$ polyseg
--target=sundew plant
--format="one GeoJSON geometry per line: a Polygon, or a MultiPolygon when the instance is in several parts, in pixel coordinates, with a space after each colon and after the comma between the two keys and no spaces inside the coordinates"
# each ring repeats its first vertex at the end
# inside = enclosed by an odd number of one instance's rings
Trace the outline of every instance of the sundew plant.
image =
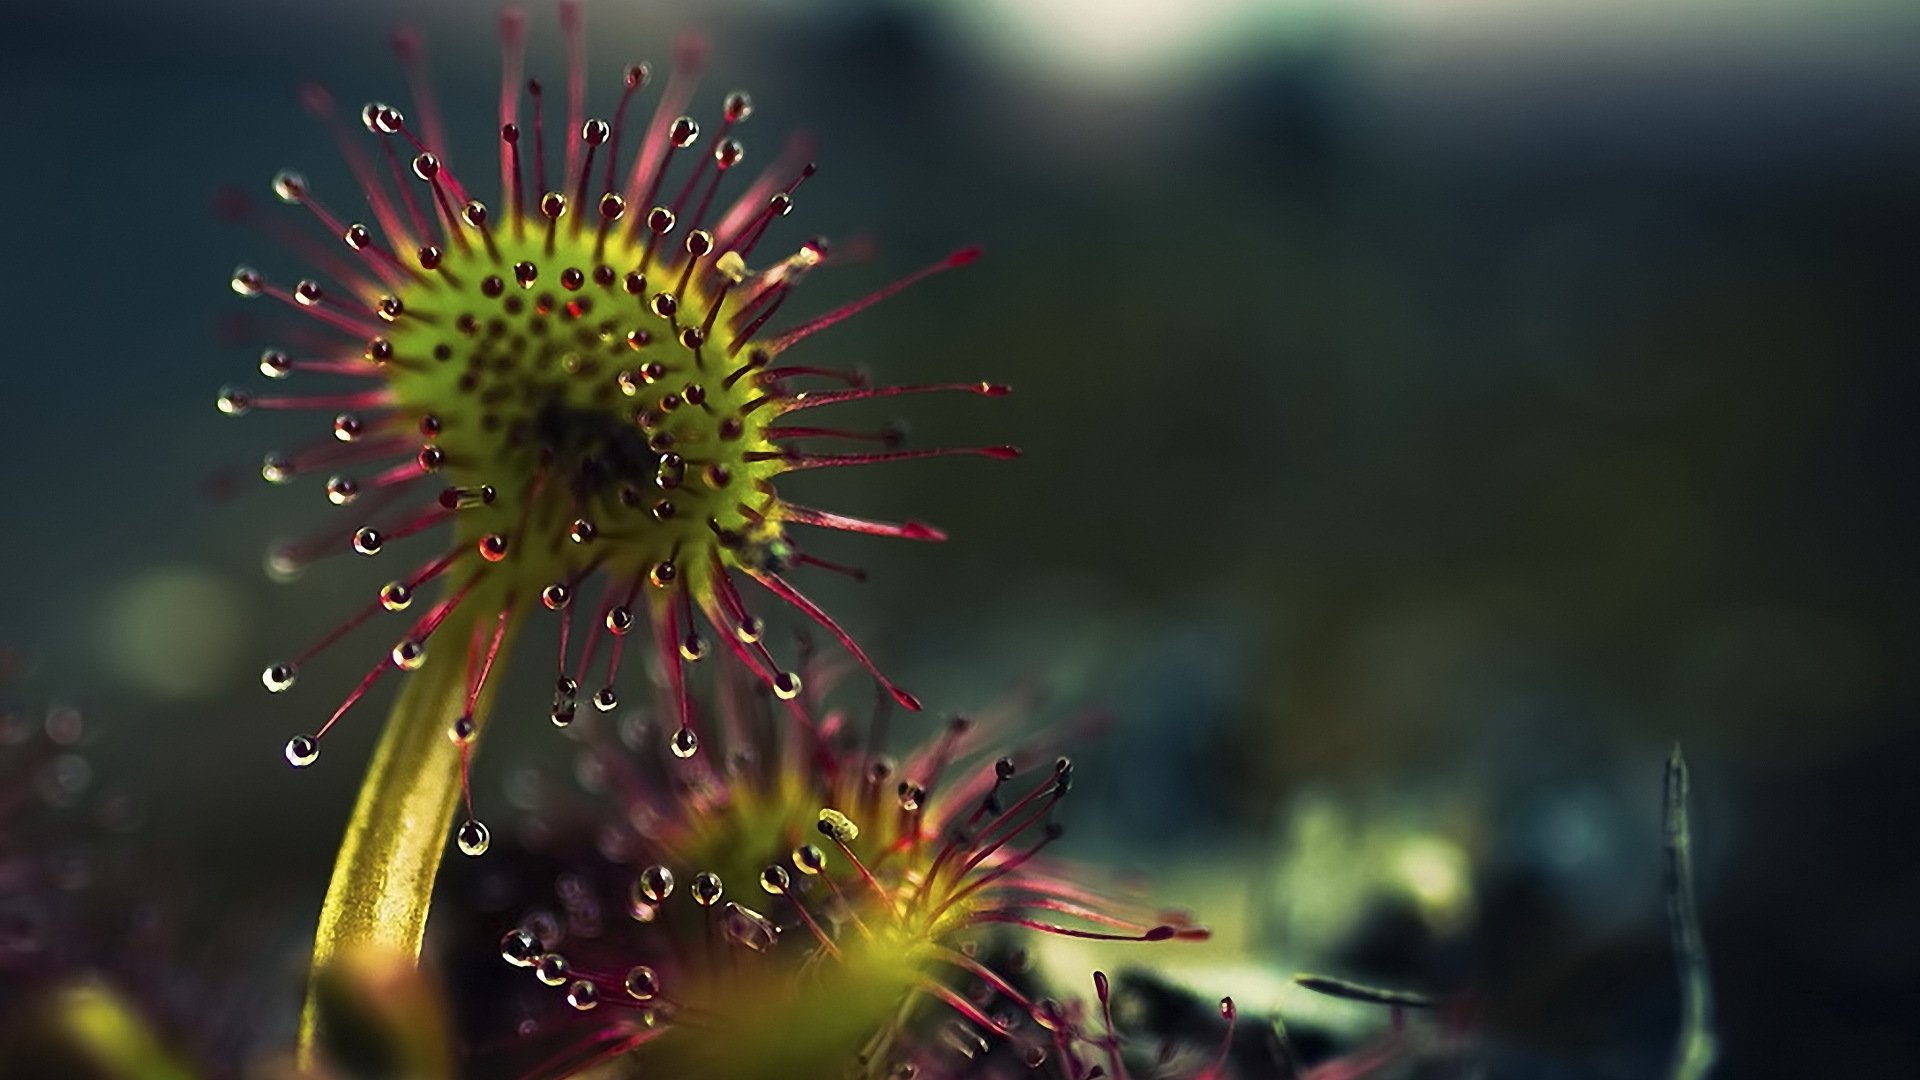
{"type": "Polygon", "coordinates": [[[980,954],[997,929],[1145,943],[1208,936],[1188,915],[1120,902],[1050,857],[1073,765],[982,756],[963,718],[897,763],[823,704],[823,662],[771,646],[763,610],[786,607],[875,683],[884,709],[922,709],[795,580],[804,568],[860,574],[808,552],[807,529],[943,540],[936,526],[870,520],[789,500],[785,474],[956,455],[1012,459],[1013,447],[905,448],[899,430],[830,427],[832,406],[930,391],[1001,397],[1004,384],[873,385],[861,371],[809,362],[804,343],[861,310],[980,253],[963,248],[857,301],[818,315],[782,318],[794,287],[833,257],[823,238],[780,250],[781,227],[816,167],[792,146],[748,181],[742,130],[755,105],[736,91],[705,116],[695,100],[705,44],[682,39],[663,78],[638,61],[609,81],[610,109],[588,74],[582,11],[559,6],[569,60],[563,87],[524,76],[525,16],[504,13],[497,160],[466,167],[452,162],[418,38],[397,36],[412,102],[341,108],[317,85],[302,91],[304,106],[332,132],[360,190],[331,196],[291,170],[273,177],[272,193],[308,220],[271,228],[311,264],[312,275],[284,283],[244,265],[231,278],[239,296],[281,304],[295,319],[258,359],[262,377],[313,391],[227,386],[219,411],[308,410],[331,420],[310,444],[266,454],[260,474],[275,486],[313,478],[342,516],[338,526],[271,552],[269,565],[288,574],[320,557],[417,558],[306,651],[266,666],[261,682],[277,695],[363,623],[398,615],[394,637],[349,695],[285,745],[288,764],[313,766],[325,737],[387,674],[405,680],[361,790],[319,919],[300,1060],[319,1069],[342,1041],[339,996],[371,953],[408,961],[419,952],[447,834],[465,856],[484,857],[495,842],[477,807],[468,769],[504,668],[535,622],[551,645],[553,725],[638,702],[663,721],[602,767],[627,779],[613,819],[639,828],[626,916],[670,935],[667,946],[621,958],[560,951],[536,926],[505,929],[500,952],[597,1020],[530,1071],[558,1075],[589,1067],[667,1076],[986,1076],[1047,1067],[1059,1076],[1123,1075],[1117,1035],[1093,1036],[1081,1009],[1020,989],[980,954]]]}
{"type": "MultiPolygon", "coordinates": [[[[1076,766],[1056,750],[1066,732],[1031,729],[1031,717],[1016,703],[948,720],[922,741],[887,752],[891,708],[882,703],[865,716],[807,706],[798,723],[739,668],[720,694],[713,753],[680,760],[638,716],[583,740],[583,790],[552,782],[539,786],[513,864],[564,866],[558,874],[531,872],[526,904],[504,925],[499,955],[526,975],[517,986],[466,995],[468,1025],[476,1035],[510,1025],[526,1033],[506,1055],[558,1074],[591,1064],[621,1076],[1069,1077],[1123,1075],[1118,1042],[1087,1004],[1039,992],[1016,943],[1038,936],[1117,942],[1200,942],[1209,932],[1183,911],[1164,908],[1057,854],[1076,766]]],[[[1224,1075],[1181,1045],[1177,1076],[1224,1075]]],[[[807,664],[811,685],[832,685],[836,666],[824,656],[807,664]]]]}

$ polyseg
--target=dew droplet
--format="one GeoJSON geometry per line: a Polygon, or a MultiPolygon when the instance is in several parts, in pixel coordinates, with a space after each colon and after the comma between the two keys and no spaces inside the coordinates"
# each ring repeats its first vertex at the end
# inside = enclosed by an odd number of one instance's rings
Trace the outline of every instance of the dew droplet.
{"type": "Polygon", "coordinates": [[[675,884],[674,876],[667,867],[654,863],[642,869],[635,882],[636,886],[645,898],[656,904],[664,902],[672,894],[675,884]]]}
{"type": "Polygon", "coordinates": [[[724,886],[720,877],[715,873],[708,871],[702,871],[695,876],[689,888],[690,894],[697,903],[704,907],[711,907],[720,900],[724,892],[724,886]]]}
{"type": "Polygon", "coordinates": [[[575,1009],[583,1012],[594,1009],[599,1003],[599,993],[595,984],[585,979],[578,979],[569,985],[566,995],[567,1002],[575,1009]]]}
{"type": "Polygon", "coordinates": [[[824,851],[812,843],[795,847],[790,858],[797,869],[810,876],[820,874],[826,866],[826,857],[824,851]]]}
{"type": "Polygon", "coordinates": [[[394,646],[391,652],[391,659],[395,666],[404,671],[413,671],[419,669],[425,662],[427,651],[426,643],[418,639],[408,638],[401,641],[394,646]]]}
{"type": "Polygon", "coordinates": [[[570,726],[577,714],[577,703],[570,698],[556,699],[550,711],[550,718],[555,727],[564,728],[570,726]]]}
{"type": "Polygon", "coordinates": [[[476,732],[476,725],[473,717],[469,713],[456,718],[449,727],[449,738],[457,744],[465,744],[471,742],[476,732]]]}
{"type": "Polygon", "coordinates": [[[284,749],[284,755],[289,764],[297,768],[302,768],[312,764],[317,759],[319,752],[317,741],[314,737],[307,735],[297,735],[288,740],[284,749]]]}
{"type": "Polygon", "coordinates": [[[660,988],[659,976],[650,966],[638,965],[629,970],[625,979],[625,987],[627,994],[635,1000],[642,1001],[651,1000],[658,995],[660,988]]]}
{"type": "Polygon", "coordinates": [[[785,700],[791,700],[797,697],[801,691],[802,685],[799,675],[794,672],[780,672],[775,675],[771,685],[776,697],[785,700]]]}
{"type": "Polygon", "coordinates": [[[394,581],[381,586],[378,595],[379,602],[384,609],[391,612],[401,611],[410,606],[414,596],[413,588],[404,582],[394,581]]]}
{"type": "Polygon", "coordinates": [[[468,819],[459,826],[456,835],[457,846],[462,853],[469,856],[478,856],[484,854],[490,845],[490,832],[484,824],[476,819],[468,819]]]}
{"type": "Polygon", "coordinates": [[[363,527],[355,532],[351,542],[353,550],[362,555],[371,556],[376,554],[383,548],[385,541],[384,535],[372,527],[363,527]]]}
{"type": "Polygon", "coordinates": [[[412,171],[422,181],[431,181],[438,176],[441,167],[438,158],[430,152],[421,152],[415,156],[412,162],[412,171]]]}
{"type": "Polygon", "coordinates": [[[745,615],[735,628],[735,635],[743,644],[752,644],[760,641],[764,633],[764,622],[760,617],[753,615],[745,615]]]}
{"type": "Polygon", "coordinates": [[[727,902],[721,918],[722,933],[731,941],[755,952],[767,952],[778,942],[779,930],[768,918],[758,912],[734,902],[727,902]]]}
{"type": "Polygon", "coordinates": [[[682,658],[689,662],[697,662],[703,659],[707,653],[707,647],[705,639],[696,632],[690,631],[681,639],[679,647],[682,658]]]}
{"type": "Polygon", "coordinates": [[[291,688],[295,683],[298,669],[294,664],[276,663],[265,668],[261,676],[263,684],[269,692],[279,693],[291,688]]]}
{"type": "Polygon", "coordinates": [[[342,413],[337,415],[333,423],[333,435],[341,442],[352,442],[359,438],[365,432],[365,422],[358,416],[351,413],[342,413]]]}
{"type": "Polygon", "coordinates": [[[297,580],[305,569],[296,549],[289,545],[282,545],[270,548],[265,554],[264,563],[266,574],[276,582],[285,583],[297,580]]]}
{"type": "Polygon", "coordinates": [[[219,392],[216,399],[216,406],[221,413],[231,416],[245,415],[253,406],[253,395],[249,392],[235,387],[223,387],[219,392]]]}
{"type": "Polygon", "coordinates": [[[308,190],[306,181],[301,174],[288,170],[282,170],[273,178],[272,188],[276,196],[285,203],[298,204],[305,198],[308,190]]]}
{"type": "Polygon", "coordinates": [[[691,728],[683,726],[675,731],[670,740],[670,750],[675,757],[683,759],[691,758],[699,749],[699,740],[697,735],[691,728]]]}
{"type": "Polygon", "coordinates": [[[610,712],[618,705],[618,695],[612,686],[607,686],[597,690],[591,698],[596,709],[602,712],[610,712]]]}
{"type": "Polygon", "coordinates": [[[293,478],[293,467],[290,459],[281,453],[269,453],[263,457],[261,468],[261,477],[269,483],[280,484],[286,483],[293,478]]]}
{"type": "Polygon", "coordinates": [[[325,486],[328,499],[333,505],[348,505],[360,494],[360,483],[351,477],[337,475],[329,478],[325,486]]]}
{"type": "Polygon", "coordinates": [[[234,292],[244,297],[257,297],[264,289],[265,282],[262,273],[250,267],[240,266],[234,271],[230,282],[234,292]]]}
{"type": "Polygon", "coordinates": [[[369,130],[378,134],[389,135],[398,133],[404,126],[404,115],[396,109],[384,103],[374,102],[363,107],[362,120],[369,130]]]}
{"type": "Polygon", "coordinates": [[[820,832],[840,844],[850,844],[857,840],[860,834],[857,824],[841,811],[830,807],[820,809],[817,820],[817,827],[820,832]]]}
{"type": "Polygon", "coordinates": [[[533,964],[535,974],[539,981],[549,986],[558,986],[566,982],[571,969],[565,957],[557,953],[549,952],[538,957],[533,964]]]}
{"type": "Polygon", "coordinates": [[[271,378],[284,378],[291,374],[293,362],[286,352],[276,349],[267,349],[262,352],[259,363],[259,368],[262,374],[271,378]]]}
{"type": "Polygon", "coordinates": [[[496,533],[490,533],[481,537],[476,546],[484,561],[496,563],[506,558],[509,548],[508,538],[502,534],[496,533]]]}
{"type": "Polygon", "coordinates": [[[673,144],[679,148],[684,148],[693,144],[697,139],[699,132],[699,125],[692,117],[682,116],[674,120],[670,128],[669,137],[673,144]]]}
{"type": "Polygon", "coordinates": [[[500,944],[500,954],[505,961],[514,966],[524,968],[532,966],[539,953],[539,942],[525,928],[515,928],[503,935],[500,944]]]}

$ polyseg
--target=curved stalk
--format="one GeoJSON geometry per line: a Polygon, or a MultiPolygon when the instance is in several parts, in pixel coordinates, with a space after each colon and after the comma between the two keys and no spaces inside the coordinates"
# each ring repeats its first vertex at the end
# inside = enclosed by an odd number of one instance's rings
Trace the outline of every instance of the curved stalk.
{"type": "MultiPolygon", "coordinates": [[[[337,856],[316,932],[306,1000],[299,1027],[298,1056],[303,1067],[311,1066],[315,1055],[317,976],[338,959],[350,953],[383,952],[415,961],[421,951],[433,887],[461,796],[460,749],[448,736],[450,724],[464,711],[468,692],[466,644],[473,632],[476,617],[494,614],[470,603],[454,610],[434,635],[445,646],[431,652],[420,670],[407,676],[407,685],[395,703],[364,780],[337,856]]],[[[490,680],[474,709],[476,744],[499,680],[490,680]]],[[[506,637],[511,637],[520,620],[510,617],[506,637]]]]}

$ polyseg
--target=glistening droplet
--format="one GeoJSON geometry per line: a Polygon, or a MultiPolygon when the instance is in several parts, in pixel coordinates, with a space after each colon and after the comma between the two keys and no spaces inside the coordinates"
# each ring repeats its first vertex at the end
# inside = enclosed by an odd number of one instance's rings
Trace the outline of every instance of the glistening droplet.
{"type": "Polygon", "coordinates": [[[522,928],[516,928],[503,935],[500,944],[500,954],[505,961],[517,967],[531,967],[539,952],[539,944],[529,932],[522,928]]]}
{"type": "Polygon", "coordinates": [[[695,876],[689,890],[695,901],[703,907],[711,907],[721,899],[724,889],[721,878],[716,874],[709,871],[703,871],[695,876]]]}
{"type": "Polygon", "coordinates": [[[638,876],[637,885],[642,894],[650,901],[657,904],[663,902],[673,893],[675,882],[672,872],[662,865],[654,864],[644,868],[638,876]]]}
{"type": "Polygon", "coordinates": [[[306,735],[297,735],[287,741],[284,750],[285,759],[296,768],[308,766],[317,760],[319,751],[316,738],[306,735]]]}
{"type": "Polygon", "coordinates": [[[698,751],[699,741],[696,733],[691,728],[683,727],[675,731],[670,740],[670,749],[674,756],[683,759],[690,758],[698,751]]]}
{"type": "Polygon", "coordinates": [[[817,820],[817,827],[820,832],[840,844],[851,844],[859,838],[860,831],[856,823],[844,813],[830,807],[820,809],[817,820]]]}
{"type": "Polygon", "coordinates": [[[660,985],[658,975],[650,966],[639,965],[630,969],[625,978],[625,989],[629,996],[638,1001],[652,1000],[659,993],[660,985]]]}
{"type": "Polygon", "coordinates": [[[410,638],[397,643],[391,651],[391,659],[394,665],[404,671],[413,671],[418,669],[425,663],[427,648],[425,642],[410,638]]]}
{"type": "Polygon", "coordinates": [[[539,981],[548,986],[559,986],[566,982],[571,969],[565,957],[557,953],[549,952],[538,957],[533,965],[535,974],[539,981]]]}
{"type": "Polygon", "coordinates": [[[490,845],[490,832],[483,823],[475,819],[467,819],[457,830],[456,839],[458,847],[463,854],[470,856],[478,856],[484,854],[490,845]]]}

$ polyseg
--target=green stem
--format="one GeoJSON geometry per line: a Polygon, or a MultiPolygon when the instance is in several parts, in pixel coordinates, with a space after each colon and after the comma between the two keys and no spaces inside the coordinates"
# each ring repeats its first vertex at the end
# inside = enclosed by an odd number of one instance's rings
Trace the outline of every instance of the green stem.
{"type": "Polygon", "coordinates": [[[1683,1016],[1670,1070],[1670,1080],[1706,1080],[1718,1058],[1718,1039],[1714,1029],[1712,987],[1698,910],[1693,868],[1689,814],[1690,773],[1679,744],[1674,746],[1668,761],[1665,780],[1665,887],[1673,948],[1679,972],[1683,1016]]]}
{"type": "MultiPolygon", "coordinates": [[[[311,1066],[316,1053],[316,977],[345,954],[376,951],[416,960],[421,950],[434,882],[462,793],[459,748],[448,735],[451,723],[465,710],[467,689],[467,643],[474,633],[477,604],[456,608],[433,635],[441,647],[432,650],[421,669],[408,675],[406,686],[394,706],[362,786],[337,857],[316,930],[307,997],[299,1028],[298,1055],[302,1066],[311,1066]]],[[[487,686],[474,710],[475,740],[491,704],[493,685],[487,686]]],[[[510,617],[509,638],[519,621],[510,617]]]]}

